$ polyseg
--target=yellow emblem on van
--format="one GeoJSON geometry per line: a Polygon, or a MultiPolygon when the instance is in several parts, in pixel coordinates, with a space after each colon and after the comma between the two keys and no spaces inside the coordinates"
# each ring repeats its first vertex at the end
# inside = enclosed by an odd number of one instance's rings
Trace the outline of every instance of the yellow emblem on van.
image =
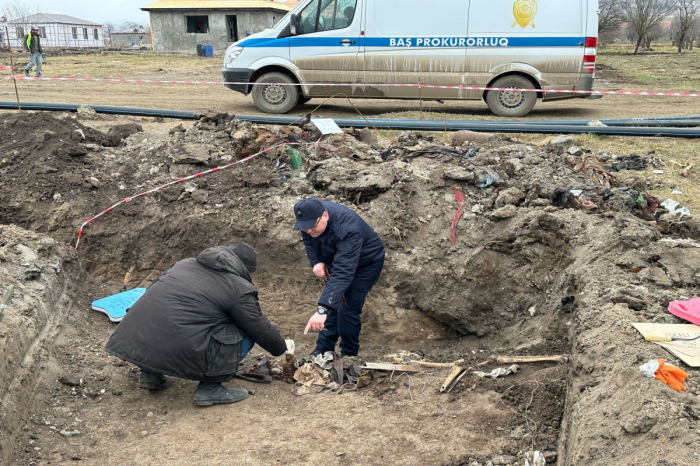
{"type": "Polygon", "coordinates": [[[530,24],[534,29],[535,25],[533,21],[537,12],[537,4],[536,0],[515,0],[513,7],[513,12],[516,20],[511,27],[515,27],[518,23],[522,28],[526,28],[530,24]]]}

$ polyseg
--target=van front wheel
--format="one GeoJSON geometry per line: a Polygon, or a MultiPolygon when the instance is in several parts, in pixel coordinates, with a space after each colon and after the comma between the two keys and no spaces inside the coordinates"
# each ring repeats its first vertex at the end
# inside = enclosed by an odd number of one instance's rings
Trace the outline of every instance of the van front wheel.
{"type": "Polygon", "coordinates": [[[262,75],[257,79],[252,92],[253,101],[260,110],[267,113],[277,113],[281,114],[286,113],[293,109],[297,105],[299,98],[299,90],[292,78],[285,74],[277,72],[273,72],[262,75]]]}
{"type": "Polygon", "coordinates": [[[500,78],[489,87],[513,89],[506,91],[488,91],[486,97],[486,102],[490,110],[496,115],[506,117],[519,117],[524,116],[530,112],[536,103],[537,97],[537,93],[533,92],[523,92],[518,89],[531,89],[536,86],[528,79],[522,76],[516,75],[511,75],[500,78]]]}

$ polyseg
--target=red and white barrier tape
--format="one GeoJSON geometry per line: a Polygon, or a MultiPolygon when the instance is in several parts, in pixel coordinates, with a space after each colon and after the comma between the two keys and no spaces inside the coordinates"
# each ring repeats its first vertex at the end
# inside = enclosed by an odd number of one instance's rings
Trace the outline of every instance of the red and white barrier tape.
{"type": "Polygon", "coordinates": [[[7,69],[11,70],[14,69],[12,66],[0,66],[0,70],[3,70],[7,69]]]}
{"type": "MultiPolygon", "coordinates": [[[[29,80],[66,81],[97,82],[132,83],[167,84],[225,85],[263,85],[272,84],[278,85],[282,83],[265,83],[210,81],[170,80],[128,79],[100,78],[76,78],[42,77],[10,76],[3,79],[29,80]]],[[[512,91],[512,88],[503,88],[472,86],[451,86],[420,84],[362,83],[311,83],[303,85],[324,87],[337,86],[344,86],[356,88],[367,87],[416,87],[420,88],[488,91],[512,91]]],[[[546,89],[516,89],[522,92],[555,93],[562,93],[586,95],[625,95],[648,96],[699,97],[700,93],[664,92],[636,91],[576,90],[546,89]]],[[[285,85],[302,86],[298,83],[285,83],[285,85]]]]}
{"type": "Polygon", "coordinates": [[[297,146],[318,144],[321,140],[319,137],[318,141],[298,143],[284,143],[275,145],[247,157],[224,166],[220,166],[182,178],[164,184],[152,189],[124,199],[95,215],[81,225],[78,234],[77,240],[74,249],[77,250],[84,228],[93,221],[121,205],[129,202],[133,200],[159,191],[167,187],[187,181],[198,177],[225,169],[235,165],[240,164],[279,147],[286,146],[297,146]]]}

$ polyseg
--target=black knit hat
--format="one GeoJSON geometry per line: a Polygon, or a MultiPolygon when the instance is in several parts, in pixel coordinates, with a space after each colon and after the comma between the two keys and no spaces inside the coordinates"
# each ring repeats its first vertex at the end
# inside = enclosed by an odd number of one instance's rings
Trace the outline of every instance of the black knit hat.
{"type": "Polygon", "coordinates": [[[228,249],[238,256],[238,257],[245,266],[250,274],[257,270],[257,254],[255,250],[249,245],[245,243],[234,243],[229,246],[228,249]]]}

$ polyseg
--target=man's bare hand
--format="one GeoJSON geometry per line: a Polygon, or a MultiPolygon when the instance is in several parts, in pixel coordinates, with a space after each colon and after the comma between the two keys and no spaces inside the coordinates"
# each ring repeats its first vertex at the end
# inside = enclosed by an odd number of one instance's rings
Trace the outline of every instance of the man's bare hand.
{"type": "Polygon", "coordinates": [[[325,263],[318,263],[314,265],[313,270],[314,274],[318,277],[323,279],[324,281],[328,281],[328,276],[325,263]]]}
{"type": "Polygon", "coordinates": [[[304,334],[307,334],[309,330],[317,331],[321,331],[324,327],[327,316],[315,313],[309,320],[304,331],[304,334]]]}

